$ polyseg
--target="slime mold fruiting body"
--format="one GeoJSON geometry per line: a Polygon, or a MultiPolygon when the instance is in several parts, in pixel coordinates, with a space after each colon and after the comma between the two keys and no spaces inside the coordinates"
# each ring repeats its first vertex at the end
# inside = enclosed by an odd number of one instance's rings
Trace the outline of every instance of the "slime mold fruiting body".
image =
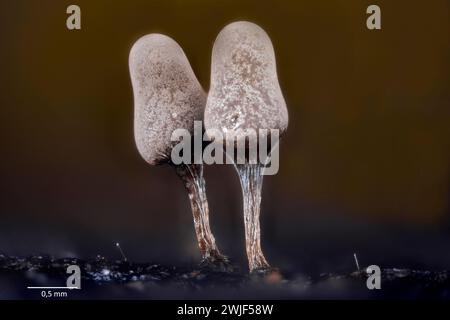
{"type": "MultiPolygon", "coordinates": [[[[246,22],[236,22],[227,26],[220,32],[215,41],[212,56],[211,84],[205,111],[205,126],[207,130],[213,129],[221,131],[224,135],[230,134],[236,140],[248,139],[247,130],[279,130],[280,137],[286,130],[288,125],[288,114],[285,102],[278,82],[274,50],[270,39],[264,30],[252,23],[246,22]]],[[[270,266],[263,254],[260,242],[260,227],[259,220],[264,164],[260,163],[253,163],[247,159],[245,164],[234,164],[240,179],[243,195],[246,244],[246,248],[250,271],[265,271],[270,270],[270,266]]]]}
{"type": "Polygon", "coordinates": [[[140,154],[150,165],[169,164],[175,167],[177,173],[183,181],[188,193],[191,204],[197,238],[203,261],[216,263],[226,261],[225,257],[219,251],[209,225],[209,211],[206,196],[202,165],[194,164],[185,164],[175,165],[170,161],[171,150],[177,142],[171,141],[172,132],[177,129],[185,129],[193,133],[195,120],[202,120],[206,99],[206,95],[195,75],[182,49],[175,41],[168,37],[160,34],[150,34],[139,39],[132,47],[129,58],[129,65],[134,95],[134,132],[136,144],[140,154]]]}

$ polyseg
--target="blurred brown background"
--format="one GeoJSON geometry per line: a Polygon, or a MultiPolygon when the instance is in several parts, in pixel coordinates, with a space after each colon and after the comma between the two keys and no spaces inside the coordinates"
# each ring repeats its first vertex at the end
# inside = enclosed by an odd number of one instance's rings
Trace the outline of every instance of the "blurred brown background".
{"type": "MultiPolygon", "coordinates": [[[[436,265],[448,238],[441,230],[449,217],[450,159],[450,4],[449,0],[413,1],[304,0],[300,1],[108,1],[0,0],[0,103],[1,107],[0,214],[0,253],[23,254],[39,251],[55,254],[91,256],[98,253],[117,258],[113,243],[120,240],[129,258],[193,261],[198,257],[189,205],[184,189],[170,168],[148,166],[139,156],[134,144],[132,126],[132,93],[128,72],[128,53],[134,41],[144,34],[158,32],[171,36],[182,46],[204,88],[209,87],[210,55],[215,36],[227,23],[238,20],[249,20],[262,26],[272,39],[277,57],[279,77],[290,115],[290,125],[281,147],[281,168],[279,174],[265,179],[263,206],[263,242],[269,258],[282,265],[326,257],[335,252],[344,254],[371,249],[371,258],[389,262],[388,250],[393,250],[392,259],[423,260],[436,265]],[[366,27],[366,7],[371,4],[380,5],[382,12],[382,31],[369,31],[366,27]],[[66,30],[66,7],[71,4],[80,5],[82,12],[82,31],[66,30]]],[[[237,259],[244,260],[240,189],[232,167],[207,167],[206,175],[214,230],[225,251],[235,253],[237,259]]]]}

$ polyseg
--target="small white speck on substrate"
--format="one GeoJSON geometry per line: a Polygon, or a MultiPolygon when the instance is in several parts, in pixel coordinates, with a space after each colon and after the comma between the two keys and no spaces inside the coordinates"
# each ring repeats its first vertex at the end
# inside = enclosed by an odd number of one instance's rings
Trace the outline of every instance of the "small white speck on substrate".
{"type": "Polygon", "coordinates": [[[172,117],[175,118],[177,118],[177,113],[172,113],[172,117]]]}
{"type": "Polygon", "coordinates": [[[103,269],[102,272],[103,275],[108,276],[110,274],[110,270],[106,269],[103,269]]]}

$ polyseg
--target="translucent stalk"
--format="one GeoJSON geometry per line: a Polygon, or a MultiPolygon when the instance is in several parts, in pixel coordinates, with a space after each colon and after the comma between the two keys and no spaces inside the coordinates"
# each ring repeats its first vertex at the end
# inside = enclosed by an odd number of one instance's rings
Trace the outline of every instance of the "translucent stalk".
{"type": "Polygon", "coordinates": [[[206,196],[205,183],[203,176],[203,166],[194,164],[188,165],[181,164],[183,165],[175,166],[175,170],[184,183],[187,190],[191,205],[194,220],[194,224],[201,255],[203,260],[214,262],[218,260],[226,260],[226,258],[220,253],[211,230],[209,220],[209,209],[206,196]]]}
{"type": "Polygon", "coordinates": [[[246,250],[248,258],[250,272],[257,271],[264,271],[270,269],[270,266],[263,255],[260,242],[261,233],[260,228],[260,213],[261,195],[263,180],[263,164],[234,164],[239,177],[242,189],[244,212],[246,246],[246,250]]]}

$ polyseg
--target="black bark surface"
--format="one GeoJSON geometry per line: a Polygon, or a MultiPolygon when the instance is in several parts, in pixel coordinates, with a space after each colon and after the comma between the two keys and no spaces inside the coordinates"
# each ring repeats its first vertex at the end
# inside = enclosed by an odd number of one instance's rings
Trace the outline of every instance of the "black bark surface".
{"type": "Polygon", "coordinates": [[[239,299],[384,299],[388,298],[409,299],[423,298],[432,299],[450,299],[450,272],[388,268],[382,268],[381,290],[368,290],[366,283],[368,276],[366,272],[362,270],[341,274],[326,273],[315,276],[298,274],[284,275],[282,279],[275,277],[266,277],[259,275],[250,275],[237,269],[232,272],[221,272],[210,267],[198,266],[184,267],[166,266],[155,263],[134,263],[126,261],[110,261],[100,256],[93,260],[83,260],[75,258],[66,258],[56,259],[50,256],[40,255],[24,257],[0,255],[0,299],[42,299],[40,290],[28,290],[27,286],[65,286],[68,275],[65,271],[69,265],[79,265],[82,275],[82,290],[68,290],[67,299],[239,299]]]}

